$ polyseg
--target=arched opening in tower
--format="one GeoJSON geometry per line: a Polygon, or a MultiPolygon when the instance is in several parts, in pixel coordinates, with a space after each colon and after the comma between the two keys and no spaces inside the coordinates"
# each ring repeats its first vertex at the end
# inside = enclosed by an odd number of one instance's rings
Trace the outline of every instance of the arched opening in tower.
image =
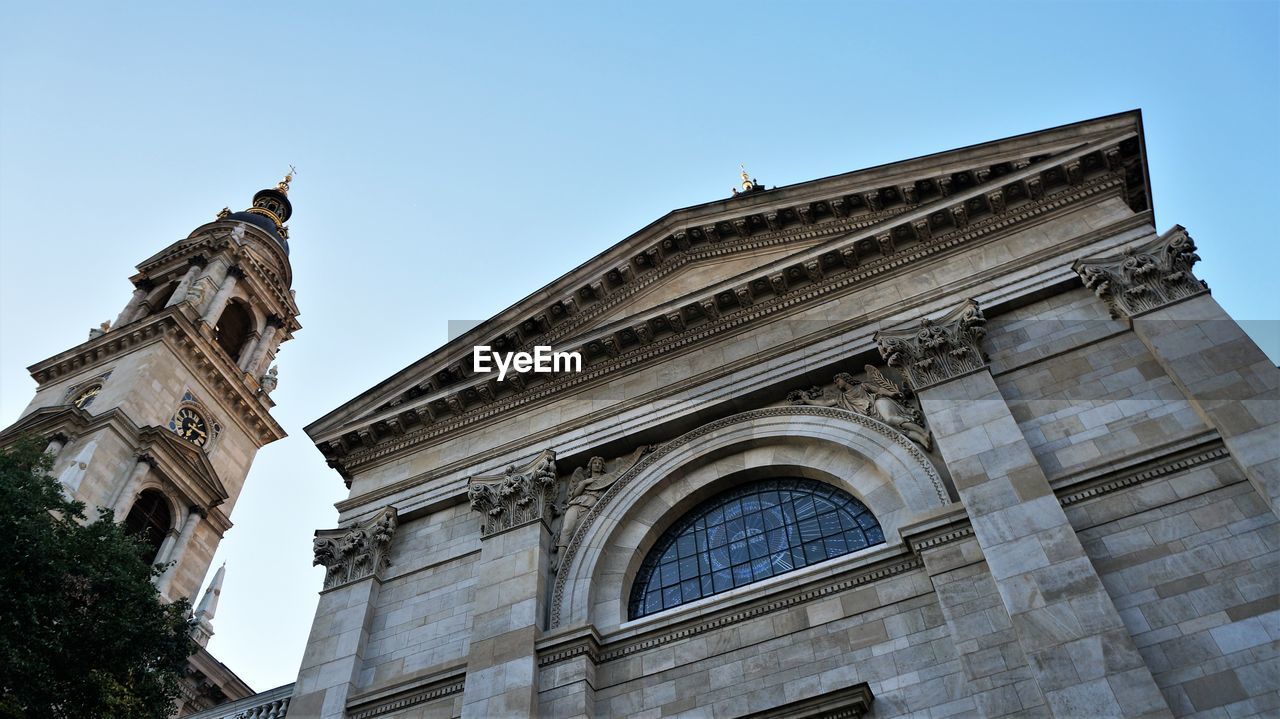
{"type": "Polygon", "coordinates": [[[245,307],[244,303],[234,299],[226,305],[215,326],[215,338],[217,342],[233,361],[238,361],[242,350],[249,336],[253,324],[251,312],[245,307]]]}
{"type": "Polygon", "coordinates": [[[130,510],[124,522],[126,533],[137,536],[151,548],[145,558],[148,563],[154,563],[164,539],[172,527],[172,517],[167,499],[160,491],[148,489],[142,492],[130,510]]]}

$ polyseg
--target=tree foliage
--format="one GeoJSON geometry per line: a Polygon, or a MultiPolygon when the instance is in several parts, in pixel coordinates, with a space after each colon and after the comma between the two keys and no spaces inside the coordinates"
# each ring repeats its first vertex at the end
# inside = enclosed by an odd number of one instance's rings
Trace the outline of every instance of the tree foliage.
{"type": "Polygon", "coordinates": [[[168,717],[178,693],[178,683],[194,645],[187,633],[188,602],[162,603],[151,579],[160,569],[146,564],[146,547],[113,522],[110,513],[87,522],[83,503],[66,499],[58,482],[49,475],[50,461],[39,440],[25,439],[0,451],[0,717],[47,717],[111,719],[127,717],[168,717]]]}

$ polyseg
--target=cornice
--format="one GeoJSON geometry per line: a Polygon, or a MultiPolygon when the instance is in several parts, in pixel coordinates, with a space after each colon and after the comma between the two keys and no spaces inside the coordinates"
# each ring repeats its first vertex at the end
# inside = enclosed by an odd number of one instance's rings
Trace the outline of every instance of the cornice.
{"type": "Polygon", "coordinates": [[[249,436],[256,438],[262,446],[288,435],[270,414],[267,396],[257,394],[246,384],[244,372],[209,338],[205,337],[191,316],[189,304],[180,303],[117,329],[113,329],[64,352],[30,366],[28,370],[41,388],[50,382],[81,371],[144,345],[164,340],[184,359],[187,367],[203,380],[218,398],[218,406],[229,414],[249,436]]]}
{"type": "Polygon", "coordinates": [[[182,267],[189,258],[205,253],[210,259],[223,252],[229,252],[231,262],[240,268],[258,289],[256,297],[270,298],[275,306],[269,308],[269,313],[288,317],[290,332],[301,329],[295,318],[300,312],[290,289],[291,271],[288,261],[274,241],[259,229],[246,223],[221,220],[198,227],[189,237],[174,243],[162,251],[138,265],[139,273],[130,279],[136,284],[142,280],[150,280],[182,267]],[[263,249],[286,269],[283,276],[267,262],[263,262],[254,251],[263,249]],[[233,229],[229,225],[242,225],[247,233],[253,234],[254,240],[251,244],[236,240],[233,229]]]}
{"type": "Polygon", "coordinates": [[[373,691],[352,697],[348,702],[347,716],[351,719],[368,719],[458,694],[464,692],[465,682],[465,665],[459,665],[437,673],[424,681],[414,681],[411,686],[406,687],[402,685],[373,691]]]}
{"type": "MultiPolygon", "coordinates": [[[[610,407],[482,451],[450,464],[435,466],[428,470],[338,502],[335,506],[343,513],[369,503],[386,499],[407,489],[501,457],[524,447],[543,445],[560,435],[581,429],[601,420],[653,402],[656,398],[676,395],[741,372],[749,368],[766,366],[795,352],[799,343],[810,345],[840,336],[863,326],[877,326],[892,314],[887,313],[852,318],[783,346],[719,366],[714,369],[610,407]]],[[[1084,234],[1067,245],[1050,252],[1032,253],[1023,260],[1033,265],[1051,255],[1094,244],[1099,238],[1114,235],[1150,225],[1150,213],[1143,212],[1084,234]]],[[[963,294],[970,288],[988,281],[991,277],[985,273],[970,277],[964,286],[935,288],[945,294],[963,294]]],[[[386,453],[358,469],[363,470],[412,451],[419,443],[405,443],[396,451],[386,453]]],[[[896,305],[894,313],[908,312],[924,304],[919,299],[896,305]]],[[[473,430],[500,421],[505,415],[496,413],[484,421],[474,425],[473,430]]],[[[867,350],[875,350],[869,333],[867,350]]],[[[694,350],[693,344],[675,352],[694,350]]],[[[329,465],[344,471],[333,459],[329,465]]],[[[750,325],[744,325],[738,331],[745,331],[750,325]]]]}
{"type": "MultiPolygon", "coordinates": [[[[658,626],[637,636],[605,643],[593,658],[599,664],[624,658],[633,654],[750,620],[864,585],[923,568],[923,564],[919,557],[904,551],[898,556],[885,559],[866,566],[852,568],[835,576],[817,580],[799,588],[777,590],[782,595],[756,602],[741,608],[723,610],[706,617],[673,625],[658,626]]],[[[586,653],[586,647],[580,643],[539,655],[539,666],[547,666],[586,653]]]]}
{"type": "MultiPolygon", "coordinates": [[[[940,255],[1023,222],[1061,211],[1085,199],[1123,190],[1124,180],[1110,174],[1063,189],[1025,207],[966,223],[965,227],[936,235],[875,260],[824,270],[821,259],[813,275],[779,292],[768,291],[762,299],[743,302],[728,299],[719,288],[711,288],[705,298],[681,301],[685,306],[674,322],[662,306],[647,325],[664,324],[666,333],[646,344],[635,338],[640,334],[631,330],[629,345],[624,339],[630,328],[617,323],[575,340],[575,346],[563,346],[560,350],[579,349],[590,363],[583,372],[555,377],[533,386],[517,379],[499,384],[487,376],[474,383],[437,391],[348,425],[336,431],[314,437],[320,449],[347,477],[374,461],[421,442],[435,438],[588,383],[700,341],[734,331],[746,323],[782,311],[790,311],[808,303],[877,279],[921,260],[940,255]],[[719,308],[709,315],[684,321],[691,308],[710,305],[719,308]],[[614,357],[602,349],[610,340],[618,350],[614,357]],[[498,395],[509,386],[511,394],[498,395]]],[[[872,237],[855,233],[841,239],[849,248],[872,237]]],[[[811,253],[817,257],[839,255],[838,251],[825,249],[811,253]]],[[[760,271],[767,275],[777,268],[765,267],[760,271]]],[[[753,284],[771,284],[766,277],[753,284]]]]}

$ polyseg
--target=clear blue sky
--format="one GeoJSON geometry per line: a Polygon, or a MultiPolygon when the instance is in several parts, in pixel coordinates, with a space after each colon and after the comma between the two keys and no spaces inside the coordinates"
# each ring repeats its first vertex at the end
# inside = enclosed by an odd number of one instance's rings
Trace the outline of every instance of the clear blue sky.
{"type": "Polygon", "coordinates": [[[212,651],[258,690],[293,681],[305,642],[322,574],[310,565],[311,532],[334,524],[343,486],[303,434],[301,427],[443,343],[449,319],[487,318],[666,212],[728,195],[741,162],[766,185],[787,184],[1135,108],[1143,108],[1158,227],[1185,224],[1201,246],[1198,274],[1275,357],[1279,356],[1276,231],[1280,12],[1276,3],[1214,3],[718,3],[36,3],[5,0],[0,28],[0,426],[14,421],[34,389],[24,367],[84,340],[89,328],[115,316],[130,296],[133,266],[229,206],[238,210],[294,162],[292,259],[303,330],[281,351],[277,417],[292,436],[261,451],[216,562],[229,562],[212,651]]]}

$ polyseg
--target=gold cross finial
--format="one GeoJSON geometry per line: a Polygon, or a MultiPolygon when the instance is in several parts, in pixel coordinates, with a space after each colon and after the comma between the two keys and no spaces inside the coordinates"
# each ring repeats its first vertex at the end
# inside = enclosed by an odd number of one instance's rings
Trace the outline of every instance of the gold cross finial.
{"type": "Polygon", "coordinates": [[[290,184],[297,173],[296,169],[293,165],[289,165],[289,170],[284,177],[284,178],[277,186],[280,192],[287,194],[290,184]]]}

